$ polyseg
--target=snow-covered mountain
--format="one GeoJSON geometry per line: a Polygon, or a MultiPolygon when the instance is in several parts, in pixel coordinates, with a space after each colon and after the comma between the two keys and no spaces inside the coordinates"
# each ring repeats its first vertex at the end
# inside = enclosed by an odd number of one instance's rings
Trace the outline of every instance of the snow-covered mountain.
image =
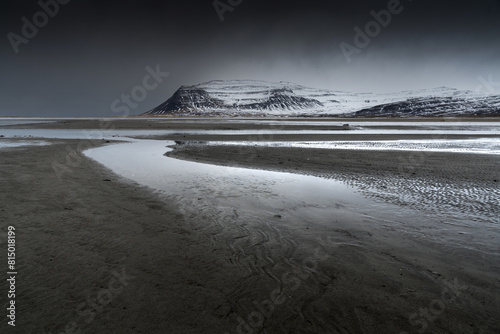
{"type": "Polygon", "coordinates": [[[354,113],[353,116],[363,116],[367,117],[371,116],[388,117],[405,117],[446,116],[500,116],[500,95],[493,96],[469,95],[458,94],[451,96],[443,96],[439,97],[433,96],[409,98],[403,101],[379,105],[363,109],[354,113]]]}
{"type": "Polygon", "coordinates": [[[401,117],[420,116],[449,116],[466,115],[500,116],[500,95],[488,95],[467,91],[461,91],[447,87],[382,94],[368,93],[357,93],[310,88],[287,82],[271,82],[247,80],[228,80],[226,81],[212,81],[193,86],[181,86],[167,101],[145,114],[150,115],[218,116],[281,116],[285,117],[298,116],[397,116],[401,117]]]}

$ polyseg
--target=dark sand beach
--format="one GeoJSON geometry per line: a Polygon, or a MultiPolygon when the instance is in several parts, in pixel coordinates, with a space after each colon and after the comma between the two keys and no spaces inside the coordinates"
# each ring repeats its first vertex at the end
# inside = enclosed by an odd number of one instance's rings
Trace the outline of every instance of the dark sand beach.
{"type": "MultiPolygon", "coordinates": [[[[498,238],[500,159],[498,155],[432,153],[416,156],[406,152],[332,150],[291,148],[179,145],[168,156],[198,162],[295,173],[337,179],[358,188],[362,194],[378,203],[381,216],[389,216],[399,208],[415,213],[397,226],[365,216],[332,202],[330,218],[305,224],[289,215],[271,213],[267,219],[242,219],[236,207],[231,215],[220,215],[217,208],[206,206],[197,198],[186,198],[182,208],[174,194],[156,192],[123,178],[83,155],[81,140],[54,139],[49,146],[9,148],[0,150],[2,245],[6,239],[7,225],[16,227],[17,263],[16,333],[29,333],[496,333],[500,332],[500,276],[498,238]],[[454,213],[483,226],[480,240],[466,234],[459,235],[452,229],[433,234],[433,226],[454,213]],[[441,189],[468,189],[471,197],[467,199],[448,195],[441,189]],[[54,172],[53,163],[66,161],[70,161],[61,175],[54,172]],[[432,197],[426,189],[433,185],[438,186],[432,197]]],[[[103,128],[95,121],[72,121],[68,123],[39,125],[35,128],[103,128]]],[[[161,139],[227,141],[227,137],[167,135],[161,139]]],[[[145,128],[149,123],[127,120],[109,124],[116,128],[145,128]]],[[[164,124],[172,129],[207,128],[207,125],[164,124]]],[[[93,140],[91,146],[114,145],[113,141],[93,140]]],[[[305,140],[283,135],[282,140],[305,140]]],[[[0,289],[8,291],[7,283],[3,279],[0,289]]],[[[321,136],[307,140],[327,140],[321,136]]],[[[254,195],[264,201],[263,193],[254,195]]],[[[5,318],[0,327],[5,331],[5,318]]]]}

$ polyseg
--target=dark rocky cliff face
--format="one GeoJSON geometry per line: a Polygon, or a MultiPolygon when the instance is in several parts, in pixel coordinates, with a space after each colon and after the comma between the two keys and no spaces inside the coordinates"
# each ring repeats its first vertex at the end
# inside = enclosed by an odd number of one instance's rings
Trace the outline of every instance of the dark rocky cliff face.
{"type": "Polygon", "coordinates": [[[371,116],[388,117],[413,117],[418,116],[422,117],[429,116],[500,116],[500,96],[490,96],[490,97],[466,99],[462,98],[445,97],[439,98],[423,98],[409,99],[405,101],[385,104],[363,109],[354,113],[353,116],[363,116],[367,117],[371,116]]]}
{"type": "Polygon", "coordinates": [[[287,110],[296,110],[321,107],[324,105],[322,103],[314,99],[307,98],[295,95],[292,90],[284,89],[277,89],[272,91],[268,99],[259,103],[254,103],[239,105],[240,110],[241,109],[268,110],[274,110],[278,109],[287,110]]]}
{"type": "Polygon", "coordinates": [[[222,108],[224,106],[223,101],[213,98],[203,89],[187,87],[182,86],[167,101],[147,113],[150,114],[167,114],[173,112],[179,112],[186,111],[222,108]]]}

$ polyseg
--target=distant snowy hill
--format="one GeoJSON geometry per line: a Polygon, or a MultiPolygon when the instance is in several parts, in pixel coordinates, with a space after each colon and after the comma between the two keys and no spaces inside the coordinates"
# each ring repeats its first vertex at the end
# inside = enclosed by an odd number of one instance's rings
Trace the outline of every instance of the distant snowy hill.
{"type": "Polygon", "coordinates": [[[442,87],[433,89],[409,91],[383,94],[365,93],[356,93],[309,88],[292,83],[243,80],[230,80],[226,81],[212,81],[193,86],[181,86],[167,101],[150,111],[145,115],[202,116],[279,116],[283,117],[304,116],[383,116],[387,117],[442,116],[465,116],[472,115],[491,116],[495,115],[500,116],[500,95],[488,95],[442,87]]]}
{"type": "Polygon", "coordinates": [[[403,101],[379,105],[363,109],[354,113],[353,116],[360,116],[371,117],[375,116],[382,117],[407,117],[444,116],[500,116],[500,95],[492,96],[484,96],[464,95],[463,92],[454,96],[450,96],[434,97],[436,96],[409,98],[403,101]]]}

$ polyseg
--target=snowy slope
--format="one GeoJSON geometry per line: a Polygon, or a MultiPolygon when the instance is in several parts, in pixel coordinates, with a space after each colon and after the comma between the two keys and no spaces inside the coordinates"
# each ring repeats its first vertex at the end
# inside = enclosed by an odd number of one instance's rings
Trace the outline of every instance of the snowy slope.
{"type": "Polygon", "coordinates": [[[357,93],[310,88],[287,82],[271,82],[248,80],[228,80],[226,81],[212,81],[193,86],[182,86],[167,101],[145,114],[151,115],[254,116],[334,116],[338,115],[351,116],[417,116],[448,115],[470,115],[474,114],[487,115],[499,114],[500,107],[499,103],[500,95],[489,96],[468,91],[459,91],[455,89],[443,87],[438,88],[382,94],[368,93],[357,93]]]}
{"type": "Polygon", "coordinates": [[[403,101],[380,105],[360,110],[354,113],[354,116],[403,117],[408,117],[419,116],[419,117],[432,116],[500,116],[500,95],[494,96],[470,96],[421,97],[408,99],[403,101]]]}

